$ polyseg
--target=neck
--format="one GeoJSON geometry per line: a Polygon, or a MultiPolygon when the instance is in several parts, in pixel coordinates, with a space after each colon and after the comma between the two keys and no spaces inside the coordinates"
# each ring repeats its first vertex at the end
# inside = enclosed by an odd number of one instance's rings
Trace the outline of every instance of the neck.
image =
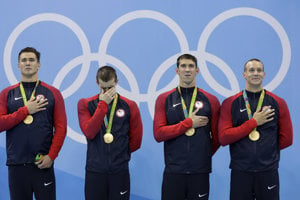
{"type": "Polygon", "coordinates": [[[247,90],[247,91],[255,93],[255,92],[259,92],[264,89],[263,88],[261,85],[255,86],[250,86],[248,85],[247,87],[247,84],[245,89],[247,90]]]}
{"type": "Polygon", "coordinates": [[[187,88],[194,88],[196,86],[195,82],[188,83],[182,82],[180,82],[179,85],[180,87],[187,88]]]}
{"type": "Polygon", "coordinates": [[[21,82],[35,82],[39,79],[38,78],[37,76],[25,77],[27,76],[21,76],[21,82]]]}

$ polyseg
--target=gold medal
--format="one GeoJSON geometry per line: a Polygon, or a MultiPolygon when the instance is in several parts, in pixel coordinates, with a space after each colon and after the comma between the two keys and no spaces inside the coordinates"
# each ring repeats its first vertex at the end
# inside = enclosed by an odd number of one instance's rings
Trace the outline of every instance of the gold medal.
{"type": "Polygon", "coordinates": [[[195,132],[195,129],[193,128],[191,128],[189,129],[185,132],[186,137],[187,136],[193,136],[195,132]]]}
{"type": "Polygon", "coordinates": [[[256,141],[259,140],[260,136],[260,134],[257,130],[253,130],[249,135],[249,139],[252,141],[256,141]]]}
{"type": "MultiPolygon", "coordinates": [[[[26,106],[27,102],[26,94],[23,86],[22,82],[20,82],[20,90],[22,97],[24,105],[26,106]]],[[[29,114],[30,115],[27,115],[25,119],[24,118],[23,122],[28,125],[29,123],[30,125],[33,121],[33,116],[29,114]]],[[[30,99],[34,98],[37,86],[38,86],[39,82],[39,80],[37,80],[37,81],[34,88],[32,93],[30,97],[30,99]]]]}
{"type": "Polygon", "coordinates": [[[104,136],[104,142],[108,144],[112,143],[114,139],[113,135],[110,133],[105,133],[104,136]]]}
{"type": "Polygon", "coordinates": [[[25,119],[22,121],[26,124],[31,124],[33,121],[33,116],[31,115],[27,115],[25,119]]]}

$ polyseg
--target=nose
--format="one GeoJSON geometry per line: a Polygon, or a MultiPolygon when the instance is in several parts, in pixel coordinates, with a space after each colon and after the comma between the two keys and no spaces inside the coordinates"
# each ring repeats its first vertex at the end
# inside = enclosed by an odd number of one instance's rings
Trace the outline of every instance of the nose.
{"type": "Polygon", "coordinates": [[[184,68],[184,70],[185,71],[189,72],[191,70],[189,69],[191,68],[188,67],[184,68]]]}
{"type": "Polygon", "coordinates": [[[259,71],[258,70],[254,70],[254,75],[258,75],[259,73],[259,71]]]}

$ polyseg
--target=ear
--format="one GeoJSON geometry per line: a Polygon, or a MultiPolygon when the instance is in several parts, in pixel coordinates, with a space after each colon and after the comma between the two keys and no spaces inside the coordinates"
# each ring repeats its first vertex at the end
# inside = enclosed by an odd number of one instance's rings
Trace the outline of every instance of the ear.
{"type": "Polygon", "coordinates": [[[40,68],[40,63],[38,63],[38,71],[40,68]]]}
{"type": "Polygon", "coordinates": [[[245,72],[243,72],[243,73],[243,78],[247,79],[246,78],[245,72]]]}
{"type": "Polygon", "coordinates": [[[197,67],[196,70],[196,74],[200,73],[199,72],[199,67],[197,67]]]}
{"type": "Polygon", "coordinates": [[[177,66],[175,70],[176,72],[176,74],[178,74],[178,70],[179,70],[177,66]]]}

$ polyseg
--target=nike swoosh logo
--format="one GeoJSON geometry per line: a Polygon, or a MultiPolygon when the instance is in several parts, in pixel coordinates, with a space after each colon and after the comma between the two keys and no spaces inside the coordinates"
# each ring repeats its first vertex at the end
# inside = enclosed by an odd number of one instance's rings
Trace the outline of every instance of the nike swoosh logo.
{"type": "Polygon", "coordinates": [[[206,194],[199,194],[199,196],[198,194],[199,198],[201,198],[207,195],[209,193],[204,193],[206,194]]]}
{"type": "Polygon", "coordinates": [[[178,104],[173,104],[173,108],[181,104],[182,103],[176,103],[178,104]]]}
{"type": "Polygon", "coordinates": [[[127,190],[123,192],[121,190],[120,195],[123,195],[127,193],[128,191],[127,190]]]}
{"type": "Polygon", "coordinates": [[[52,184],[54,182],[50,182],[46,183],[45,181],[44,186],[48,186],[52,184]]]}
{"type": "Polygon", "coordinates": [[[22,97],[15,97],[14,100],[18,100],[24,98],[22,97]]]}
{"type": "Polygon", "coordinates": [[[246,107],[245,109],[240,109],[240,112],[242,112],[246,111],[246,107]]]}
{"type": "Polygon", "coordinates": [[[268,186],[268,190],[270,190],[276,187],[278,185],[274,185],[272,186],[268,186]]]}

